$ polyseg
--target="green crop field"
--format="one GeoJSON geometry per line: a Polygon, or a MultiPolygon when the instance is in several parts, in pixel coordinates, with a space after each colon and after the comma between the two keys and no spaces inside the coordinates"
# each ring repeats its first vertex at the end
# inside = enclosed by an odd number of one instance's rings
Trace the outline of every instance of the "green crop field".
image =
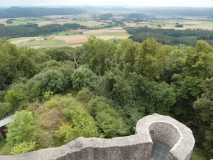
{"type": "Polygon", "coordinates": [[[34,47],[39,48],[50,48],[57,47],[68,46],[68,45],[65,41],[61,40],[50,39],[46,40],[37,40],[29,42],[23,43],[22,43],[16,46],[34,47]]]}
{"type": "Polygon", "coordinates": [[[55,33],[48,36],[62,36],[73,35],[75,34],[71,31],[64,31],[56,33],[55,33]]]}

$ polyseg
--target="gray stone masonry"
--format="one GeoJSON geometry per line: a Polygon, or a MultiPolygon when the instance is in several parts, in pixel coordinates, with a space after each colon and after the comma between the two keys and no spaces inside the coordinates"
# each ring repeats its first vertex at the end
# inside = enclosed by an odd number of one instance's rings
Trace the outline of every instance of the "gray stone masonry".
{"type": "Polygon", "coordinates": [[[190,156],[194,146],[194,138],[192,134],[191,130],[184,125],[172,118],[168,116],[164,116],[155,114],[144,117],[137,122],[136,129],[136,134],[131,136],[121,137],[109,139],[91,138],[86,138],[80,137],[63,146],[55,148],[42,149],[37,151],[17,155],[13,156],[0,156],[0,160],[149,160],[150,155],[152,150],[152,139],[155,140],[161,141],[167,144],[171,149],[169,153],[168,159],[171,160],[175,159],[180,160],[188,160],[190,156]]]}

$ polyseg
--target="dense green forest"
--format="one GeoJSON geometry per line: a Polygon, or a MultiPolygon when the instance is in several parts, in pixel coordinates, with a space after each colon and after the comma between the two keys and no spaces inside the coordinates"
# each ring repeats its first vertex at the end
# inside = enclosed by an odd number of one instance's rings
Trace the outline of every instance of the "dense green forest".
{"type": "Polygon", "coordinates": [[[65,15],[80,14],[86,12],[80,8],[65,8],[63,7],[59,8],[55,8],[37,7],[12,7],[10,8],[4,8],[0,9],[0,18],[10,18],[27,17],[36,17],[52,15],[65,15]]]}
{"type": "Polygon", "coordinates": [[[196,147],[207,158],[213,157],[213,137],[212,133],[213,127],[213,114],[212,109],[213,99],[213,47],[205,41],[201,40],[196,42],[195,46],[190,46],[183,49],[179,49],[173,46],[161,44],[152,38],[147,39],[142,42],[135,42],[129,39],[123,40],[118,43],[107,41],[93,37],[89,37],[87,42],[83,43],[82,47],[73,48],[68,47],[49,49],[37,49],[18,47],[9,43],[4,39],[0,40],[0,118],[16,113],[17,116],[16,121],[12,122],[8,125],[8,132],[6,141],[0,143],[1,147],[0,154],[15,154],[22,153],[48,147],[53,147],[62,145],[80,136],[89,137],[96,137],[107,138],[130,135],[135,133],[135,126],[137,121],[144,116],[154,113],[166,115],[170,115],[191,128],[196,139],[196,147]],[[24,134],[21,130],[25,130],[24,134]]]}
{"type": "Polygon", "coordinates": [[[87,29],[87,26],[80,25],[75,23],[66,23],[62,25],[58,24],[52,24],[41,26],[40,27],[36,24],[29,23],[25,25],[10,26],[0,25],[0,37],[14,38],[23,37],[30,37],[43,35],[47,35],[59,32],[66,30],[67,30],[74,29],[72,30],[81,29],[87,29]]]}
{"type": "Polygon", "coordinates": [[[151,37],[155,38],[157,41],[163,44],[172,45],[183,44],[187,46],[195,46],[197,42],[197,40],[204,40],[208,42],[209,44],[213,45],[213,31],[211,30],[193,29],[195,30],[189,29],[184,30],[166,29],[160,29],[162,28],[157,29],[145,27],[140,27],[136,28],[130,27],[126,27],[128,28],[125,28],[128,33],[132,35],[130,37],[133,41],[142,42],[148,38],[151,37]]]}

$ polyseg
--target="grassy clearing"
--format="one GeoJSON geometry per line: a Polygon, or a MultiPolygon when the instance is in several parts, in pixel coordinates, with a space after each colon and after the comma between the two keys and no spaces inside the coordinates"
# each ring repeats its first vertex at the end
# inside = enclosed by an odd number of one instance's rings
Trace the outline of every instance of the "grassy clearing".
{"type": "Polygon", "coordinates": [[[43,44],[43,40],[36,40],[38,41],[27,42],[16,45],[19,46],[23,46],[27,47],[36,46],[41,46],[43,44]]]}
{"type": "Polygon", "coordinates": [[[8,42],[13,42],[18,40],[22,40],[29,39],[29,37],[20,37],[18,38],[13,38],[8,40],[8,42]]]}
{"type": "Polygon", "coordinates": [[[32,48],[51,48],[56,47],[69,46],[65,41],[61,40],[51,39],[47,39],[49,40],[38,40],[30,42],[22,43],[16,46],[34,47],[32,48]]]}
{"type": "Polygon", "coordinates": [[[26,19],[15,19],[17,20],[13,20],[13,23],[9,25],[24,25],[30,23],[36,23],[36,25],[39,21],[40,23],[40,20],[36,20],[26,19]]]}
{"type": "Polygon", "coordinates": [[[75,34],[71,31],[64,31],[56,33],[49,35],[50,36],[64,36],[73,35],[75,34]]]}
{"type": "Polygon", "coordinates": [[[176,29],[213,29],[213,22],[209,21],[199,20],[195,18],[194,19],[179,20],[173,19],[175,20],[165,19],[158,19],[154,21],[149,22],[149,24],[152,26],[150,27],[157,28],[158,26],[159,25],[163,26],[161,27],[167,29],[171,28],[176,29]],[[175,28],[176,23],[183,24],[183,28],[175,28]]]}

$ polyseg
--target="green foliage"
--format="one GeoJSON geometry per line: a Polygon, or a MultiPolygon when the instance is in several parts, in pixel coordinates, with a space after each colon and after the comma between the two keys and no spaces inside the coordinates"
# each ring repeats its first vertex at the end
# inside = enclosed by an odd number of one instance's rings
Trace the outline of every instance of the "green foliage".
{"type": "Polygon", "coordinates": [[[203,122],[199,125],[201,125],[202,130],[200,130],[201,134],[203,134],[204,135],[202,141],[206,151],[207,151],[212,154],[210,155],[213,156],[213,136],[212,132],[213,128],[213,118],[212,120],[213,114],[213,78],[212,78],[208,80],[207,79],[208,87],[208,91],[203,94],[202,95],[201,97],[196,100],[194,104],[194,108],[198,111],[199,119],[203,122]]]}
{"type": "Polygon", "coordinates": [[[105,74],[100,80],[99,82],[100,94],[101,95],[113,100],[116,102],[120,105],[124,105],[129,102],[132,98],[131,88],[128,84],[128,83],[125,79],[124,75],[121,71],[116,68],[115,69],[107,72],[105,74]]]}
{"type": "Polygon", "coordinates": [[[152,37],[156,39],[158,42],[169,45],[174,45],[183,44],[187,46],[195,46],[197,40],[204,40],[209,42],[207,43],[213,44],[213,36],[209,36],[212,35],[212,30],[198,29],[188,29],[180,30],[170,29],[166,29],[142,27],[138,27],[132,28],[134,27],[128,27],[130,28],[125,28],[128,33],[132,35],[132,36],[129,37],[134,41],[138,42],[142,42],[148,38],[152,37]]]}
{"type": "Polygon", "coordinates": [[[89,87],[91,83],[95,81],[96,77],[96,76],[90,69],[83,67],[79,67],[81,68],[76,69],[72,75],[71,76],[73,88],[77,90],[81,90],[83,88],[89,87]]]}
{"type": "Polygon", "coordinates": [[[119,127],[118,123],[114,123],[117,122],[115,118],[108,113],[104,112],[107,110],[103,110],[103,111],[97,113],[96,118],[96,122],[98,126],[101,130],[105,136],[105,137],[110,138],[115,137],[117,135],[117,131],[119,127]]]}
{"type": "Polygon", "coordinates": [[[59,130],[55,132],[56,137],[62,139],[66,143],[70,142],[70,141],[75,139],[81,136],[86,137],[97,137],[98,135],[98,131],[94,120],[85,110],[85,109],[78,107],[76,107],[71,110],[64,110],[65,113],[67,117],[70,121],[71,123],[68,125],[63,124],[60,128],[59,126],[59,130]]]}
{"type": "Polygon", "coordinates": [[[24,84],[18,84],[13,87],[11,88],[13,89],[8,90],[6,95],[5,96],[5,101],[11,104],[11,106],[15,109],[16,109],[21,106],[21,107],[25,107],[27,100],[26,88],[25,88],[24,84]]]}
{"type": "Polygon", "coordinates": [[[34,76],[34,77],[27,81],[26,85],[25,83],[26,87],[26,91],[28,96],[28,101],[31,102],[38,100],[42,100],[43,98],[43,92],[45,92],[45,91],[42,84],[42,78],[43,74],[38,74],[34,76]]]}
{"type": "Polygon", "coordinates": [[[85,63],[89,65],[89,66],[95,74],[100,75],[104,75],[104,73],[107,69],[108,65],[106,63],[106,59],[111,59],[113,54],[115,51],[116,47],[115,43],[97,38],[93,36],[88,38],[88,42],[84,43],[82,47],[83,47],[84,52],[82,55],[82,63],[85,64],[85,63]]]}
{"type": "Polygon", "coordinates": [[[175,95],[174,91],[171,86],[170,86],[164,82],[160,82],[160,83],[154,81],[150,81],[146,78],[136,74],[137,73],[131,73],[127,79],[129,83],[130,86],[132,86],[132,95],[134,95],[133,100],[136,101],[135,103],[139,102],[140,107],[140,111],[141,110],[147,114],[155,113],[164,114],[169,114],[170,109],[176,101],[175,99],[175,95]]]}
{"type": "Polygon", "coordinates": [[[44,93],[44,100],[48,100],[53,96],[53,92],[49,91],[48,91],[44,93]]]}
{"type": "Polygon", "coordinates": [[[135,71],[139,74],[151,80],[156,79],[157,79],[162,75],[165,68],[168,60],[167,56],[164,51],[163,48],[155,39],[151,38],[144,41],[144,42],[140,44],[138,52],[136,58],[135,67],[135,71]]]}
{"type": "Polygon", "coordinates": [[[18,69],[22,72],[23,72],[22,74],[28,78],[30,78],[34,76],[36,74],[40,72],[40,67],[35,63],[33,59],[29,58],[27,55],[23,54],[21,54],[19,58],[18,65],[18,69]]]}
{"type": "Polygon", "coordinates": [[[0,119],[4,118],[5,116],[9,114],[12,109],[11,105],[9,103],[3,102],[4,103],[0,102],[0,119]]]}
{"type": "Polygon", "coordinates": [[[5,140],[1,140],[1,141],[0,143],[2,144],[1,142],[4,142],[2,143],[4,144],[0,147],[0,155],[9,155],[11,150],[13,147],[13,145],[5,142],[7,141],[5,140]]]}
{"type": "MultiPolygon", "coordinates": [[[[38,27],[29,25],[30,24],[24,25],[18,25],[4,26],[0,26],[1,34],[0,32],[0,37],[16,38],[19,37],[27,37],[31,36],[31,37],[43,35],[48,35],[52,34],[56,32],[60,32],[65,30],[74,29],[85,29],[88,27],[80,25],[75,23],[69,24],[70,23],[66,23],[62,25],[58,24],[50,24],[38,27]]],[[[35,11],[38,13],[40,12],[40,8],[39,11],[35,11]]],[[[17,12],[19,12],[18,10],[17,12]]]]}
{"type": "Polygon", "coordinates": [[[53,70],[48,70],[50,71],[45,72],[42,77],[42,86],[44,87],[45,91],[50,91],[54,93],[61,91],[65,90],[64,89],[64,81],[63,83],[64,76],[61,72],[53,70]]]}
{"type": "Polygon", "coordinates": [[[117,50],[116,51],[114,60],[118,62],[116,63],[119,63],[120,67],[124,67],[124,72],[127,77],[129,72],[133,72],[134,70],[134,66],[137,52],[138,48],[138,44],[140,44],[132,41],[133,40],[127,39],[126,40],[122,40],[117,46],[117,50]]]}
{"type": "Polygon", "coordinates": [[[6,139],[8,143],[13,144],[18,144],[24,142],[28,142],[37,140],[36,139],[37,133],[36,126],[36,122],[34,118],[32,113],[24,110],[23,110],[19,112],[16,112],[16,120],[8,124],[8,130],[7,137],[6,139]]]}
{"type": "Polygon", "coordinates": [[[203,154],[205,153],[201,150],[197,148],[196,147],[193,151],[192,156],[191,154],[190,160],[204,160],[209,159],[203,154]]]}
{"type": "Polygon", "coordinates": [[[19,60],[19,54],[17,49],[15,45],[5,42],[4,39],[0,40],[0,75],[0,90],[5,89],[11,84],[13,80],[21,78],[20,77],[19,72],[17,68],[18,58],[19,60]],[[8,54],[5,54],[6,53],[8,54]]]}
{"type": "MultiPolygon", "coordinates": [[[[173,46],[166,46],[159,43],[153,39],[148,39],[141,43],[130,40],[124,40],[117,44],[92,37],[90,37],[88,42],[84,43],[82,48],[60,48],[55,50],[49,49],[32,49],[21,47],[19,48],[6,42],[4,39],[0,39],[0,117],[4,117],[18,110],[25,108],[33,112],[33,113],[27,111],[17,112],[17,120],[8,125],[9,129],[7,140],[8,142],[0,149],[0,153],[5,154],[10,152],[13,147],[14,153],[24,152],[36,141],[39,148],[58,146],[68,142],[80,136],[89,137],[104,137],[109,138],[119,136],[124,136],[135,133],[135,126],[137,121],[144,116],[154,113],[169,115],[184,123],[192,129],[196,139],[197,146],[205,150],[207,155],[211,158],[213,145],[212,144],[213,140],[212,133],[212,107],[213,91],[212,87],[213,65],[213,47],[204,41],[198,41],[195,47],[178,48],[173,46]],[[90,68],[84,67],[88,65],[90,68]]],[[[194,153],[193,159],[200,159],[203,157],[194,153]]]]}
{"type": "Polygon", "coordinates": [[[69,58],[69,57],[66,53],[66,48],[64,47],[60,47],[62,48],[58,48],[50,49],[46,51],[47,55],[51,56],[51,59],[57,61],[62,61],[70,59],[69,58]]]}
{"type": "Polygon", "coordinates": [[[95,118],[96,122],[97,125],[99,129],[104,136],[104,137],[111,138],[117,136],[121,136],[128,135],[130,132],[130,128],[126,125],[121,116],[114,108],[113,110],[113,106],[110,106],[110,102],[106,99],[102,97],[98,97],[94,99],[91,99],[88,105],[88,109],[90,114],[95,118]]]}
{"type": "Polygon", "coordinates": [[[0,89],[0,102],[4,102],[5,101],[4,98],[7,92],[4,90],[1,91],[0,89]]]}
{"type": "Polygon", "coordinates": [[[187,53],[185,58],[182,62],[180,68],[181,66],[181,72],[176,74],[173,74],[172,79],[172,84],[176,93],[176,96],[177,102],[174,107],[174,111],[173,109],[174,114],[178,116],[181,121],[184,121],[189,125],[196,127],[197,123],[197,117],[193,107],[193,102],[203,93],[207,91],[207,87],[206,78],[209,78],[213,76],[213,59],[212,50],[213,48],[207,43],[203,41],[198,41],[195,48],[189,47],[187,47],[186,51],[187,53]]]}
{"type": "Polygon", "coordinates": [[[25,141],[21,143],[15,145],[10,152],[11,155],[21,154],[22,153],[26,153],[32,151],[34,151],[36,148],[36,142],[25,142],[25,141]]]}
{"type": "Polygon", "coordinates": [[[82,90],[78,92],[76,99],[81,102],[84,103],[88,103],[93,96],[92,92],[87,88],[86,88],[82,89],[82,90]]]}

